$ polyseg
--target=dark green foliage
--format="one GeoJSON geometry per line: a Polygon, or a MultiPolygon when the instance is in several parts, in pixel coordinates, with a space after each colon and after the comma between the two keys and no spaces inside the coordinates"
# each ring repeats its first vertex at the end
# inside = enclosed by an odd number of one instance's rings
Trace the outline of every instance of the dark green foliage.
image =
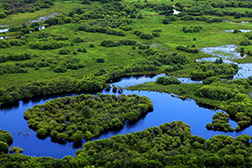
{"type": "Polygon", "coordinates": [[[0,141],[6,142],[8,145],[9,146],[13,143],[13,139],[10,133],[7,131],[0,130],[0,141]]]}
{"type": "Polygon", "coordinates": [[[175,77],[158,77],[157,82],[157,83],[165,85],[174,84],[180,84],[181,82],[175,77]]]}
{"type": "Polygon", "coordinates": [[[108,47],[115,47],[121,45],[121,43],[119,42],[115,42],[111,40],[104,40],[101,42],[101,46],[108,47]]]}
{"type": "Polygon", "coordinates": [[[32,55],[31,57],[31,54],[29,54],[25,53],[25,54],[9,55],[0,56],[0,63],[10,61],[20,61],[24,60],[31,59],[32,55]]]}
{"type": "Polygon", "coordinates": [[[54,130],[58,132],[56,138],[60,140],[72,140],[78,142],[83,138],[90,139],[99,135],[103,132],[111,129],[118,128],[123,128],[125,121],[136,121],[143,115],[151,111],[153,107],[151,101],[146,97],[140,97],[136,95],[127,96],[121,95],[117,97],[113,95],[101,95],[97,96],[87,95],[81,95],[75,97],[69,98],[71,97],[62,98],[47,102],[46,104],[40,106],[36,106],[32,109],[27,110],[25,113],[25,117],[28,121],[29,127],[36,130],[39,136],[45,136],[48,134],[53,136],[51,137],[56,137],[51,132],[54,130]]]}
{"type": "Polygon", "coordinates": [[[227,100],[232,98],[238,93],[236,92],[231,88],[220,85],[221,86],[211,85],[205,85],[207,86],[202,86],[199,90],[198,88],[198,92],[197,94],[202,97],[206,97],[214,100],[216,99],[221,100],[227,100]]]}
{"type": "Polygon", "coordinates": [[[61,42],[53,41],[48,41],[44,42],[40,41],[41,42],[34,42],[29,44],[31,45],[29,45],[31,49],[37,49],[44,50],[55,49],[60,48],[65,46],[65,43],[61,42]]]}
{"type": "Polygon", "coordinates": [[[8,144],[6,142],[0,141],[0,154],[4,153],[8,153],[8,144]]]}
{"type": "Polygon", "coordinates": [[[179,50],[180,50],[191,53],[199,53],[199,50],[195,48],[191,48],[182,46],[177,46],[176,49],[179,50]]]}
{"type": "Polygon", "coordinates": [[[75,38],[73,40],[74,43],[87,42],[85,40],[79,37],[75,38]]]}
{"type": "Polygon", "coordinates": [[[139,132],[126,134],[127,135],[117,135],[107,139],[92,141],[88,142],[83,145],[83,149],[76,151],[76,157],[67,156],[60,160],[49,157],[41,157],[37,158],[18,154],[6,154],[0,156],[0,163],[2,167],[64,167],[68,168],[73,167],[86,167],[90,166],[99,167],[148,167],[146,168],[161,167],[250,167],[251,157],[250,141],[251,137],[247,135],[242,135],[235,138],[224,135],[217,135],[207,140],[200,137],[191,135],[191,131],[189,126],[180,121],[175,121],[171,123],[165,123],[157,127],[153,127],[139,132]]]}
{"type": "Polygon", "coordinates": [[[139,31],[135,31],[134,34],[135,34],[141,38],[142,39],[147,39],[148,40],[153,39],[153,38],[152,34],[147,33],[139,31]]]}
{"type": "Polygon", "coordinates": [[[245,46],[251,45],[251,42],[250,41],[246,39],[246,40],[241,41],[240,44],[240,45],[245,46]]]}
{"type": "Polygon", "coordinates": [[[152,35],[154,37],[159,37],[161,35],[159,33],[155,32],[153,32],[152,35]]]}
{"type": "Polygon", "coordinates": [[[62,48],[64,49],[60,49],[59,52],[60,55],[65,55],[70,53],[70,50],[66,48],[62,48]]]}
{"type": "Polygon", "coordinates": [[[175,64],[177,65],[168,65],[168,66],[165,70],[165,71],[170,72],[176,71],[184,68],[183,65],[179,64],[175,64]]]}
{"type": "Polygon", "coordinates": [[[112,29],[104,28],[105,27],[90,26],[85,25],[83,26],[78,27],[79,32],[80,31],[84,31],[94,33],[103,33],[111,35],[121,36],[125,36],[125,33],[122,31],[112,29]]]}
{"type": "Polygon", "coordinates": [[[184,33],[196,33],[201,31],[202,29],[202,27],[200,26],[184,26],[182,30],[184,33]]]}
{"type": "Polygon", "coordinates": [[[194,79],[200,80],[201,79],[205,79],[212,76],[216,76],[220,75],[227,76],[231,76],[235,75],[238,71],[238,67],[237,64],[232,64],[234,63],[229,64],[225,64],[217,62],[216,63],[206,62],[200,62],[196,68],[191,73],[191,78],[194,79]]]}
{"type": "Polygon", "coordinates": [[[105,61],[105,59],[103,58],[97,58],[96,62],[100,63],[104,63],[105,61]]]}
{"type": "Polygon", "coordinates": [[[67,71],[67,69],[63,66],[57,66],[53,68],[53,71],[57,73],[63,73],[67,71]]]}
{"type": "Polygon", "coordinates": [[[207,124],[206,127],[208,130],[212,130],[211,129],[215,131],[218,130],[216,131],[232,132],[233,132],[233,129],[229,123],[229,114],[226,114],[222,112],[217,112],[213,117],[212,116],[213,120],[212,124],[210,123],[207,124]]]}
{"type": "Polygon", "coordinates": [[[203,80],[203,84],[207,84],[208,85],[214,82],[220,81],[221,79],[219,77],[213,76],[214,77],[210,77],[203,80]]]}

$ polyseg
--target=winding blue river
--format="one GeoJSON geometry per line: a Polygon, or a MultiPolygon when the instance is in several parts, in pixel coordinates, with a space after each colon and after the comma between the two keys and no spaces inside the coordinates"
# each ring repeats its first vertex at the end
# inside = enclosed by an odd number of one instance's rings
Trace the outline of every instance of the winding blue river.
{"type": "MultiPolygon", "coordinates": [[[[212,117],[216,111],[201,107],[193,100],[182,100],[176,97],[171,96],[171,94],[148,91],[136,91],[124,90],[122,94],[136,94],[140,96],[148,96],[154,105],[154,111],[148,114],[139,121],[133,124],[126,123],[123,129],[116,131],[110,131],[92,140],[107,138],[119,134],[124,134],[143,130],[154,126],[158,126],[166,122],[180,120],[191,126],[192,134],[208,139],[215,135],[221,135],[223,134],[233,136],[237,136],[243,134],[248,134],[252,135],[251,127],[241,132],[226,133],[214,131],[208,131],[205,127],[206,124],[212,121],[212,117]]],[[[71,155],[74,156],[77,149],[81,148],[81,145],[76,145],[73,143],[60,144],[52,142],[50,136],[43,140],[36,137],[36,132],[28,128],[27,122],[24,118],[23,112],[37,104],[43,104],[48,101],[57,98],[57,97],[51,97],[38,100],[33,100],[26,102],[20,101],[16,107],[6,108],[0,110],[0,129],[7,130],[11,133],[14,139],[13,146],[18,146],[24,149],[23,154],[40,157],[41,156],[49,156],[57,158],[62,158],[67,155],[71,155]]],[[[133,76],[121,79],[119,82],[111,83],[117,86],[125,87],[146,82],[150,82],[155,81],[158,76],[163,76],[163,74],[152,77],[133,77],[133,76]]],[[[111,91],[107,92],[102,90],[101,94],[115,94],[111,91]]],[[[190,83],[190,79],[183,78],[183,83],[190,83]]],[[[78,95],[76,94],[71,94],[67,95],[59,96],[58,97],[71,96],[78,95]]],[[[231,124],[234,128],[237,124],[231,120],[231,124]]]]}

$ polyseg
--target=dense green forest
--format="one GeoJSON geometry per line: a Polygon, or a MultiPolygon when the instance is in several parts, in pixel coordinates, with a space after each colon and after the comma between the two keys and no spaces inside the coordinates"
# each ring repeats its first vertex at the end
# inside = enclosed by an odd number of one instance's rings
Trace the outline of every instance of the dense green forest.
{"type": "Polygon", "coordinates": [[[49,136],[56,140],[62,141],[65,140],[79,142],[83,139],[91,139],[99,135],[103,132],[113,129],[118,129],[123,127],[126,121],[133,122],[137,121],[142,116],[153,110],[153,106],[150,100],[146,97],[140,97],[136,95],[132,95],[128,96],[124,95],[117,96],[113,95],[102,95],[96,96],[84,94],[76,97],[68,97],[50,101],[43,105],[36,105],[33,109],[29,109],[24,113],[24,117],[28,120],[28,125],[37,132],[38,136],[44,137],[49,136]]]}
{"type": "Polygon", "coordinates": [[[83,145],[83,149],[76,151],[76,157],[67,156],[60,160],[51,158],[41,157],[42,158],[30,157],[19,154],[4,154],[0,155],[0,162],[2,167],[13,167],[17,168],[22,167],[57,167],[61,168],[80,167],[151,167],[149,168],[157,167],[251,167],[251,137],[247,135],[242,135],[235,138],[223,135],[214,136],[208,140],[200,137],[191,135],[189,126],[180,121],[169,123],[165,123],[159,127],[152,127],[140,132],[114,136],[109,139],[91,141],[83,145]]]}
{"type": "Polygon", "coordinates": [[[58,98],[33,107],[23,111],[27,126],[37,133],[37,137],[43,139],[49,137],[58,143],[85,142],[82,149],[76,150],[76,156],[66,156],[61,159],[46,157],[33,157],[19,154],[23,152],[22,146],[12,146],[14,139],[11,135],[16,133],[0,130],[0,167],[8,168],[23,167],[158,167],[251,167],[251,137],[247,135],[235,137],[220,135],[207,139],[191,135],[190,126],[180,121],[167,123],[138,132],[114,136],[108,139],[89,141],[107,132],[122,129],[128,122],[133,125],[154,109],[154,102],[144,96],[122,94],[124,88],[113,85],[112,90],[116,95],[106,95],[98,93],[103,90],[109,91],[111,87],[110,83],[131,75],[156,75],[161,73],[166,75],[157,78],[156,82],[142,84],[128,87],[127,90],[148,90],[175,94],[182,99],[191,98],[202,104],[210,105],[219,110],[203,128],[209,131],[230,132],[239,132],[246,129],[252,125],[252,105],[251,96],[252,84],[251,69],[244,66],[251,66],[252,60],[252,10],[252,2],[241,0],[214,0],[208,1],[196,0],[41,0],[0,0],[0,108],[11,107],[17,104],[20,100],[27,101],[39,98],[62,95],[69,93],[84,93],[78,96],[58,98]],[[178,77],[186,78],[198,82],[186,83],[178,77]],[[237,123],[236,129],[231,127],[230,119],[237,123]],[[214,57],[215,61],[207,61],[214,57]],[[234,45],[234,49],[227,46],[234,45]]]}

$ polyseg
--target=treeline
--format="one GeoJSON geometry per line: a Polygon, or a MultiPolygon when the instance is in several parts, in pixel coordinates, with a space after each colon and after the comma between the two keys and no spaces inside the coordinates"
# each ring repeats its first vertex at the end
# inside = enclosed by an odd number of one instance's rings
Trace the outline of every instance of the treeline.
{"type": "Polygon", "coordinates": [[[206,126],[207,129],[209,130],[220,131],[229,132],[233,132],[234,130],[229,123],[229,114],[222,112],[218,112],[211,118],[213,119],[212,123],[208,123],[206,126]]]}
{"type": "Polygon", "coordinates": [[[31,59],[32,55],[27,53],[22,54],[10,55],[6,55],[0,56],[0,63],[6,62],[9,61],[20,61],[24,60],[31,59]]]}
{"type": "Polygon", "coordinates": [[[36,158],[18,154],[14,154],[10,155],[6,154],[0,156],[0,162],[3,167],[45,167],[63,167],[67,168],[76,167],[130,167],[141,167],[151,168],[168,167],[251,167],[251,144],[249,135],[242,135],[235,138],[230,136],[222,135],[217,135],[207,140],[200,137],[191,135],[191,131],[189,126],[180,121],[175,121],[171,123],[165,123],[157,127],[153,127],[139,132],[126,134],[127,135],[117,135],[107,139],[92,141],[85,143],[82,150],[76,150],[76,157],[66,156],[62,160],[46,157],[36,158]]]}
{"type": "Polygon", "coordinates": [[[18,39],[7,39],[3,40],[0,40],[0,49],[3,48],[7,48],[13,46],[21,46],[25,44],[25,41],[18,39]]]}
{"type": "Polygon", "coordinates": [[[197,93],[196,93],[198,96],[207,98],[215,100],[225,101],[225,104],[220,107],[227,112],[230,116],[230,118],[232,118],[236,121],[238,125],[235,130],[239,131],[248,127],[251,125],[252,113],[252,102],[248,96],[246,94],[249,87],[251,86],[252,82],[251,77],[247,79],[235,79],[230,81],[222,79],[222,80],[217,78],[215,79],[213,78],[207,82],[205,82],[205,85],[197,89],[197,93]]]}
{"type": "MultiPolygon", "coordinates": [[[[160,53],[159,50],[148,48],[150,49],[142,49],[138,51],[146,57],[146,60],[141,60],[135,63],[128,65],[124,67],[116,66],[108,71],[108,70],[101,69],[96,73],[86,76],[81,79],[77,79],[69,77],[44,80],[30,83],[19,87],[10,87],[5,90],[0,90],[0,104],[11,104],[19,100],[24,99],[29,99],[35,97],[43,96],[47,96],[57,94],[77,92],[85,92],[98,91],[104,89],[106,82],[117,79],[126,75],[129,74],[138,72],[145,73],[149,72],[154,73],[158,70],[161,65],[169,65],[173,66],[177,64],[183,65],[188,63],[188,59],[186,55],[182,54],[173,53],[169,54],[165,53],[160,53]]],[[[48,66],[56,61],[55,65],[61,65],[60,61],[54,60],[49,60],[47,61],[39,61],[35,64],[34,62],[23,63],[19,63],[19,66],[31,66],[36,68],[36,64],[39,67],[48,66]]]]}
{"type": "Polygon", "coordinates": [[[111,28],[100,27],[94,26],[83,25],[83,26],[78,27],[77,30],[82,31],[94,33],[102,33],[110,35],[123,36],[127,35],[123,32],[123,31],[111,29],[111,28]]]}
{"type": "Polygon", "coordinates": [[[158,34],[160,33],[153,32],[152,34],[151,34],[140,31],[135,31],[134,34],[135,34],[141,38],[141,39],[145,39],[149,40],[154,38],[155,36],[153,35],[157,34],[155,35],[158,36],[160,35],[157,35],[158,34]]]}
{"type": "Polygon", "coordinates": [[[175,77],[158,77],[157,81],[156,82],[163,85],[176,84],[180,84],[181,82],[175,77]]]}
{"type": "Polygon", "coordinates": [[[9,132],[7,131],[0,130],[0,157],[1,155],[1,154],[6,153],[8,153],[8,148],[11,144],[12,146],[13,140],[13,138],[9,132]]]}
{"type": "Polygon", "coordinates": [[[220,63],[216,62],[217,63],[207,62],[199,62],[195,69],[195,70],[192,71],[190,75],[192,79],[198,80],[205,79],[212,76],[218,76],[231,77],[237,73],[238,71],[238,65],[233,63],[229,64],[220,63]]]}
{"type": "Polygon", "coordinates": [[[181,12],[190,15],[194,16],[205,15],[214,15],[222,17],[225,16],[234,16],[235,19],[238,19],[242,17],[250,17],[252,16],[252,12],[249,12],[249,10],[242,12],[238,12],[233,10],[229,10],[225,7],[232,8],[251,8],[252,4],[251,2],[245,1],[238,1],[240,2],[234,1],[230,1],[216,2],[218,1],[212,2],[207,3],[199,1],[198,2],[190,3],[176,3],[176,7],[178,7],[181,12]]]}
{"type": "Polygon", "coordinates": [[[180,45],[176,47],[177,50],[186,51],[184,52],[193,53],[199,53],[199,49],[192,47],[186,46],[188,47],[185,47],[180,45]]]}
{"type": "Polygon", "coordinates": [[[0,75],[6,74],[19,73],[27,73],[28,71],[20,66],[13,64],[3,64],[5,65],[0,65],[0,75]]]}
{"type": "Polygon", "coordinates": [[[100,95],[96,96],[83,94],[79,96],[62,98],[61,98],[47,102],[43,105],[37,105],[32,109],[28,109],[24,114],[25,118],[28,122],[29,127],[35,130],[39,136],[44,137],[49,136],[55,140],[80,142],[84,139],[91,139],[100,135],[104,132],[109,130],[122,128],[125,124],[126,121],[135,122],[142,116],[153,110],[153,106],[150,100],[146,97],[140,97],[136,95],[119,95],[118,97],[114,95],[100,95]]]}
{"type": "Polygon", "coordinates": [[[117,41],[107,40],[103,40],[100,45],[106,47],[114,47],[122,45],[126,45],[127,46],[131,45],[135,45],[138,43],[134,40],[131,40],[125,39],[123,40],[117,41]]]}

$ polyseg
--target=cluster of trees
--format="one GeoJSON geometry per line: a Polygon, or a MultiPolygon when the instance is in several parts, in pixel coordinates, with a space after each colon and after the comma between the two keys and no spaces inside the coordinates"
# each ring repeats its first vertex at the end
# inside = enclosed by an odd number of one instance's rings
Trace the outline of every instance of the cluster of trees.
{"type": "Polygon", "coordinates": [[[211,118],[213,119],[212,123],[208,123],[206,126],[207,129],[209,130],[229,132],[233,132],[234,130],[229,123],[229,114],[222,112],[218,112],[211,118]]]}
{"type": "Polygon", "coordinates": [[[142,116],[153,110],[153,106],[150,100],[146,97],[140,97],[136,95],[119,95],[118,97],[114,95],[99,95],[97,96],[81,94],[83,95],[72,97],[61,98],[47,102],[43,105],[36,105],[33,109],[29,109],[24,113],[25,119],[28,119],[28,124],[32,129],[36,130],[37,134],[42,137],[49,136],[56,140],[65,140],[79,142],[83,139],[91,139],[95,137],[100,135],[102,132],[123,127],[126,121],[135,122],[142,116]]]}
{"type": "Polygon", "coordinates": [[[27,53],[22,54],[10,55],[6,55],[0,56],[0,63],[6,62],[9,61],[20,61],[24,60],[31,59],[32,55],[27,53]]]}
{"type": "Polygon", "coordinates": [[[166,16],[162,21],[163,24],[171,24],[173,20],[174,21],[178,20],[178,18],[174,16],[166,16]]]}
{"type": "Polygon", "coordinates": [[[62,42],[58,42],[53,40],[49,41],[39,41],[30,43],[29,45],[31,49],[38,49],[43,50],[56,49],[66,46],[66,44],[62,42]]]}
{"type": "Polygon", "coordinates": [[[200,32],[201,29],[202,31],[202,27],[200,26],[184,26],[182,30],[184,33],[195,33],[200,32]]]}
{"type": "Polygon", "coordinates": [[[94,33],[103,33],[111,35],[121,36],[125,36],[126,35],[123,31],[111,29],[111,28],[102,27],[94,26],[83,25],[83,26],[78,27],[78,29],[76,30],[82,31],[94,33]]]}
{"type": "Polygon", "coordinates": [[[76,167],[142,167],[150,168],[169,167],[251,167],[251,152],[252,152],[250,139],[252,138],[248,135],[242,135],[235,138],[230,136],[222,135],[217,135],[207,140],[200,137],[191,135],[189,126],[180,121],[175,121],[171,123],[165,123],[157,127],[153,127],[139,132],[126,134],[127,135],[117,135],[107,139],[92,141],[85,143],[82,150],[76,150],[76,157],[66,156],[62,159],[55,159],[48,157],[35,158],[23,155],[16,154],[8,155],[8,154],[0,156],[0,162],[2,166],[7,167],[33,167],[63,167],[67,168],[76,167]]]}
{"type": "Polygon", "coordinates": [[[250,17],[252,16],[252,12],[247,11],[243,12],[238,12],[234,10],[225,9],[227,8],[225,7],[234,8],[251,8],[252,4],[251,2],[239,1],[240,2],[234,1],[216,2],[204,3],[206,2],[197,1],[199,2],[189,3],[178,3],[177,2],[176,7],[179,7],[179,10],[186,14],[194,16],[205,15],[214,15],[222,17],[226,15],[230,16],[234,16],[235,19],[239,19],[241,17],[250,17]]]}
{"type": "Polygon", "coordinates": [[[104,40],[101,42],[101,46],[108,47],[115,47],[121,45],[136,45],[137,42],[133,40],[123,39],[125,40],[116,41],[108,40],[104,40]]]}
{"type": "Polygon", "coordinates": [[[5,65],[0,65],[0,75],[6,74],[17,73],[26,73],[29,72],[25,69],[24,69],[20,66],[13,64],[3,64],[5,65]]]}
{"type": "MultiPolygon", "coordinates": [[[[134,34],[135,34],[141,38],[141,39],[145,39],[149,40],[154,38],[153,35],[153,33],[151,34],[140,31],[135,31],[134,34]]],[[[154,34],[156,34],[155,31],[154,34]]]]}
{"type": "Polygon", "coordinates": [[[13,140],[13,138],[9,132],[7,131],[0,130],[0,155],[3,153],[8,153],[8,148],[11,144],[12,146],[13,140]]]}
{"type": "Polygon", "coordinates": [[[178,84],[182,83],[175,77],[158,77],[157,81],[156,82],[163,85],[178,84]]]}
{"type": "Polygon", "coordinates": [[[1,18],[7,17],[9,15],[16,13],[33,12],[34,12],[41,9],[46,8],[50,8],[50,6],[54,5],[54,2],[55,0],[50,1],[46,0],[14,0],[12,1],[4,0],[0,3],[2,3],[2,7],[5,9],[1,12],[0,17],[1,18]]]}
{"type": "Polygon", "coordinates": [[[188,47],[190,46],[185,47],[180,45],[176,47],[177,50],[186,51],[184,52],[193,53],[199,53],[199,49],[188,47]]]}
{"type": "Polygon", "coordinates": [[[167,72],[171,72],[183,69],[184,67],[184,66],[180,64],[176,64],[174,65],[168,65],[165,70],[167,72]]]}
{"type": "Polygon", "coordinates": [[[0,40],[0,49],[3,48],[7,48],[13,46],[20,46],[25,44],[25,41],[17,39],[8,39],[4,40],[0,40]]]}
{"type": "MultiPolygon", "coordinates": [[[[185,65],[184,64],[188,63],[188,59],[186,55],[182,54],[172,53],[160,53],[156,48],[150,48],[141,50],[141,53],[147,58],[144,60],[138,61],[130,65],[124,67],[116,66],[108,71],[104,71],[93,76],[92,74],[81,79],[77,79],[69,77],[61,78],[49,79],[36,82],[32,82],[27,84],[20,87],[10,87],[5,90],[0,90],[0,104],[12,104],[18,100],[25,99],[29,99],[35,97],[41,96],[45,96],[62,93],[66,93],[83,91],[84,92],[97,91],[102,90],[105,86],[106,82],[119,78],[131,73],[139,72],[143,73],[148,72],[153,72],[159,69],[159,66],[164,65],[170,65],[174,66],[177,64],[185,65]]],[[[77,63],[70,58],[70,62],[66,60],[48,59],[42,59],[41,61],[21,63],[15,63],[22,67],[33,67],[36,69],[42,67],[51,66],[53,71],[53,68],[58,67],[62,65],[64,72],[64,68],[67,69],[67,64],[75,65],[77,63]]],[[[98,62],[104,62],[104,58],[100,58],[98,62]]],[[[60,67],[59,71],[63,70],[60,67]]]]}
{"type": "Polygon", "coordinates": [[[252,109],[252,103],[250,99],[246,94],[242,93],[238,93],[238,94],[234,96],[234,97],[227,106],[227,110],[230,115],[236,120],[239,127],[236,128],[238,131],[246,128],[250,126],[251,125],[252,113],[251,107],[252,109]]]}
{"type": "Polygon", "coordinates": [[[85,143],[82,150],[76,150],[76,157],[66,156],[62,159],[56,159],[49,157],[42,157],[38,158],[17,154],[3,154],[0,158],[0,162],[3,167],[63,167],[67,168],[76,167],[154,167],[166,167],[166,166],[181,167],[251,167],[251,154],[250,141],[251,137],[247,135],[242,135],[235,138],[223,135],[217,135],[207,140],[200,137],[191,135],[189,126],[180,121],[175,121],[171,123],[165,123],[159,127],[155,127],[149,128],[140,132],[114,136],[108,139],[92,141],[85,143]]]}
{"type": "MultiPolygon", "coordinates": [[[[205,84],[205,85],[198,89],[196,94],[201,97],[203,97],[215,100],[226,101],[226,105],[222,105],[222,109],[226,111],[230,116],[232,118],[237,122],[238,126],[238,127],[234,130],[239,131],[248,127],[251,125],[252,113],[252,102],[249,97],[244,93],[248,92],[246,91],[252,83],[252,78],[250,77],[247,79],[236,79],[229,81],[225,79],[221,79],[212,77],[212,78],[207,79],[202,83],[205,84]]],[[[228,126],[227,129],[229,129],[228,126]]]]}
{"type": "Polygon", "coordinates": [[[201,80],[201,79],[205,79],[212,76],[221,76],[230,77],[234,75],[238,72],[238,65],[236,64],[231,63],[231,64],[218,63],[206,62],[199,62],[195,69],[195,70],[192,71],[191,74],[190,73],[192,79],[201,80]]]}
{"type": "Polygon", "coordinates": [[[0,104],[11,104],[17,101],[18,100],[25,99],[29,99],[35,97],[41,96],[45,96],[57,94],[77,92],[83,91],[84,92],[99,91],[103,89],[106,81],[109,78],[105,76],[95,76],[93,77],[87,77],[80,80],[69,77],[59,78],[50,79],[36,82],[32,82],[27,84],[20,87],[11,87],[0,91],[0,104]]]}
{"type": "Polygon", "coordinates": [[[67,69],[77,70],[81,68],[84,68],[84,65],[80,64],[78,59],[67,59],[69,60],[65,60],[56,64],[51,64],[51,68],[54,72],[59,73],[63,73],[67,71],[67,69]]]}

